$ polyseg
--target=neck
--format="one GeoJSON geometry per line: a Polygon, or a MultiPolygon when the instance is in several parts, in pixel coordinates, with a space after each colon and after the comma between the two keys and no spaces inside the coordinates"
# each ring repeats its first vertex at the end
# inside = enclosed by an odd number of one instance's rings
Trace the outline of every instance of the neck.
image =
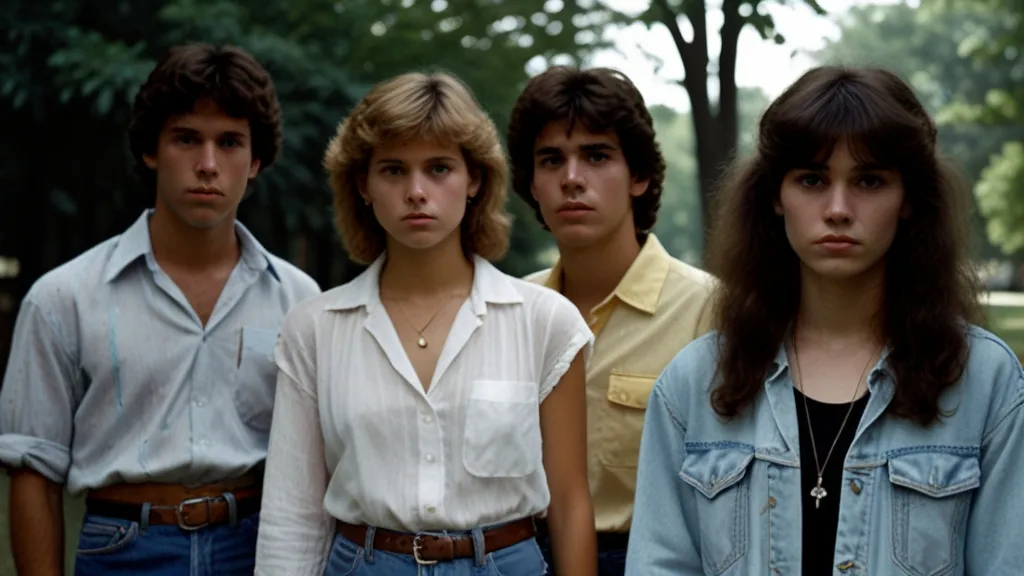
{"type": "Polygon", "coordinates": [[[586,247],[574,248],[559,246],[561,264],[563,273],[562,284],[563,294],[573,302],[599,302],[613,292],[637,257],[640,251],[640,245],[636,238],[636,234],[632,226],[625,226],[622,231],[601,242],[586,247]]]}
{"type": "Polygon", "coordinates": [[[210,228],[197,228],[190,226],[158,205],[149,221],[149,228],[153,255],[158,262],[186,268],[201,269],[217,266],[229,262],[236,263],[240,255],[240,248],[234,227],[234,216],[210,228]]]}
{"type": "Polygon", "coordinates": [[[380,285],[381,292],[400,299],[413,295],[424,296],[435,296],[456,293],[467,293],[471,287],[474,269],[472,263],[462,249],[459,231],[455,230],[453,237],[432,248],[424,250],[412,249],[388,239],[387,258],[381,274],[380,285]]]}
{"type": "Polygon", "coordinates": [[[802,270],[801,293],[797,324],[801,339],[838,342],[870,341],[873,345],[882,338],[881,327],[885,286],[884,263],[856,278],[839,281],[826,279],[812,273],[805,268],[802,270]]]}

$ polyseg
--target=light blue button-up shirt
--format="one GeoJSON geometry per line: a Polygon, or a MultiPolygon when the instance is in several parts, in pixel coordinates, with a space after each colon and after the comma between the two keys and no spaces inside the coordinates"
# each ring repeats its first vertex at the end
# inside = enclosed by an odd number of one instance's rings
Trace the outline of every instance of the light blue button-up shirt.
{"type": "Polygon", "coordinates": [[[115,483],[153,481],[197,485],[239,476],[265,459],[277,375],[272,356],[277,333],[285,314],[298,302],[321,292],[315,282],[301,270],[267,252],[240,223],[235,223],[242,254],[227,282],[205,327],[179,288],[159,267],[152,254],[147,211],[124,233],[102,243],[41,277],[25,296],[17,319],[8,365],[0,395],[0,463],[13,467],[29,467],[76,494],[115,483]]]}
{"type": "MultiPolygon", "coordinates": [[[[842,493],[826,496],[841,500],[832,574],[853,576],[988,575],[1020,574],[1024,567],[1024,374],[1016,357],[998,337],[972,326],[968,334],[970,355],[962,380],[941,396],[942,420],[928,428],[883,413],[894,395],[894,382],[883,357],[869,377],[870,398],[843,466],[842,493]]],[[[802,496],[797,415],[789,364],[781,349],[763,389],[749,409],[731,421],[721,420],[712,410],[708,393],[715,369],[716,347],[714,332],[692,343],[671,362],[659,379],[650,398],[641,445],[635,516],[630,536],[626,573],[631,576],[746,575],[800,576],[802,572],[802,496]]]]}

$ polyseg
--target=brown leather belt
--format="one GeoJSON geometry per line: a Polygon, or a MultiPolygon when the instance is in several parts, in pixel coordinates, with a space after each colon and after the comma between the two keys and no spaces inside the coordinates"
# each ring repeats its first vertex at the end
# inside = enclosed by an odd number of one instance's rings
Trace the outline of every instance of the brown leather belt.
{"type": "MultiPolygon", "coordinates": [[[[397,554],[412,555],[418,564],[430,564],[462,558],[474,558],[474,548],[473,539],[470,535],[448,536],[427,533],[411,534],[377,528],[373,542],[373,549],[397,554]]],[[[532,518],[526,518],[483,531],[484,554],[512,546],[535,536],[535,527],[532,518]]],[[[336,527],[338,533],[356,545],[365,546],[368,528],[363,525],[354,525],[337,520],[336,527]]]]}
{"type": "Polygon", "coordinates": [[[144,509],[148,503],[149,508],[148,523],[152,525],[176,525],[184,530],[193,531],[210,525],[227,524],[231,522],[231,507],[224,493],[230,493],[235,499],[235,520],[250,516],[259,510],[261,502],[261,491],[258,481],[252,477],[244,477],[235,480],[191,488],[180,485],[155,483],[117,484],[90,491],[86,499],[86,511],[91,514],[134,521],[143,519],[144,509]]]}

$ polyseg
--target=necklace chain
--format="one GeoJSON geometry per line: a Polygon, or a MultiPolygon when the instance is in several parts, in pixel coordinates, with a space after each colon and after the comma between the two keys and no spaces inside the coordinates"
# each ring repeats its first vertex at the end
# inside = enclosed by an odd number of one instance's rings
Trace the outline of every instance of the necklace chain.
{"type": "Polygon", "coordinates": [[[870,355],[858,380],[846,414],[827,454],[824,463],[820,465],[807,401],[807,397],[802,384],[802,376],[800,370],[798,350],[795,331],[792,340],[794,359],[794,369],[795,382],[803,400],[808,430],[812,446],[812,451],[817,471],[817,484],[809,493],[815,500],[815,509],[819,508],[821,499],[827,496],[827,492],[822,486],[824,471],[852,412],[861,387],[875,354],[870,355]]]}
{"type": "Polygon", "coordinates": [[[405,312],[401,302],[395,298],[387,298],[387,300],[393,301],[396,305],[400,313],[412,329],[417,332],[418,337],[417,344],[420,348],[426,348],[428,343],[423,333],[429,326],[448,302],[459,294],[454,294],[448,296],[444,299],[421,329],[417,329],[405,312]]]}

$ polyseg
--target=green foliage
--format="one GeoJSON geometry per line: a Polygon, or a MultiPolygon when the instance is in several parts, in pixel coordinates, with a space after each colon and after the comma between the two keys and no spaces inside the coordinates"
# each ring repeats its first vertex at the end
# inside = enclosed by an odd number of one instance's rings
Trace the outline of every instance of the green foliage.
{"type": "Polygon", "coordinates": [[[977,183],[975,191],[982,214],[988,219],[987,229],[989,237],[1006,255],[1015,255],[1024,250],[1024,141],[1005,142],[1001,152],[993,157],[991,163],[984,169],[981,180],[977,183]]]}
{"type": "MultiPolygon", "coordinates": [[[[230,0],[59,0],[52,2],[11,0],[0,7],[0,120],[7,128],[0,137],[0,177],[0,254],[15,256],[24,264],[24,283],[125,227],[151,200],[134,179],[124,135],[134,95],[158,58],[173,44],[195,41],[240,45],[254,54],[272,74],[283,109],[286,145],[278,162],[259,177],[239,216],[269,248],[298,263],[326,287],[342,282],[360,270],[345,258],[332,226],[329,194],[321,162],[326,143],[356,100],[375,82],[409,70],[448,70],[466,81],[503,133],[514,98],[528,78],[526,64],[576,63],[601,43],[602,21],[588,14],[585,0],[539,3],[533,0],[273,0],[259,4],[230,0]],[[38,137],[26,146],[24,133],[38,137]]],[[[513,250],[500,265],[512,274],[524,274],[539,267],[538,254],[551,243],[522,202],[512,198],[509,206],[516,217],[513,250]]]]}

